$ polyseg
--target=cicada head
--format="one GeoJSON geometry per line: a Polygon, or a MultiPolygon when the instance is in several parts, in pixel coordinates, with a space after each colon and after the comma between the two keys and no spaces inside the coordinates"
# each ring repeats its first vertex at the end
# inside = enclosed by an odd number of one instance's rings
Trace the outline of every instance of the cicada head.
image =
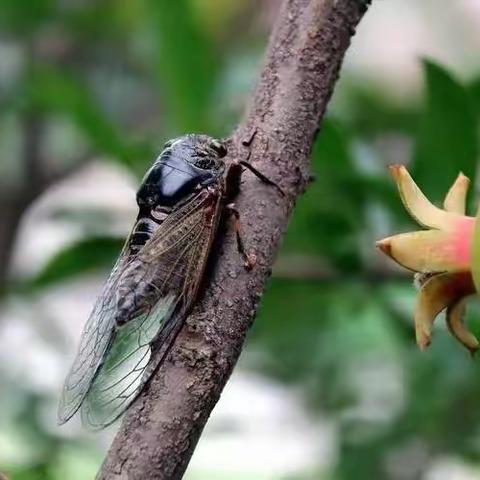
{"type": "Polygon", "coordinates": [[[203,134],[189,134],[171,140],[165,143],[163,155],[166,150],[170,149],[173,155],[182,156],[187,161],[204,170],[214,170],[223,169],[224,162],[222,159],[227,155],[227,150],[223,142],[219,140],[203,134]]]}
{"type": "Polygon", "coordinates": [[[222,142],[206,135],[198,134],[189,134],[166,142],[162,152],[145,176],[137,194],[137,202],[140,207],[153,208],[157,206],[174,207],[200,190],[210,185],[219,183],[225,168],[224,158],[227,152],[226,148],[222,142]]]}

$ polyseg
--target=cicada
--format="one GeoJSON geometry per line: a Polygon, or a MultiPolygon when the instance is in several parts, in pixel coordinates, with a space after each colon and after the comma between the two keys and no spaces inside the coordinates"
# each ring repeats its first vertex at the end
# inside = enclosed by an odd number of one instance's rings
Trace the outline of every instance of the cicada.
{"type": "MultiPolygon", "coordinates": [[[[137,396],[152,374],[164,360],[195,300],[222,213],[238,190],[242,166],[248,167],[264,182],[276,185],[246,162],[227,164],[224,158],[227,152],[225,144],[206,135],[189,134],[167,142],[162,152],[145,175],[136,196],[139,212],[133,228],[96,302],[83,331],[77,355],[65,381],[58,411],[59,424],[65,423],[80,409],[83,424],[93,429],[100,429],[110,424],[120,416],[137,396]]],[[[245,253],[238,228],[238,214],[236,214],[238,248],[244,256],[247,268],[252,266],[253,259],[245,253]]]]}

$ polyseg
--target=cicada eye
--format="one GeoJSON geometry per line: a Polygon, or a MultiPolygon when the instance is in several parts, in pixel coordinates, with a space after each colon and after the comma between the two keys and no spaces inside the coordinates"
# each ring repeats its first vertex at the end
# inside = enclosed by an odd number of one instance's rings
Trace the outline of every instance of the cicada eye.
{"type": "Polygon", "coordinates": [[[210,170],[216,168],[216,164],[215,160],[212,159],[207,157],[201,157],[195,161],[195,166],[202,169],[206,170],[210,170]]]}
{"type": "Polygon", "coordinates": [[[227,150],[224,144],[217,140],[213,140],[212,139],[211,146],[218,154],[220,158],[225,157],[227,153],[227,150]]]}

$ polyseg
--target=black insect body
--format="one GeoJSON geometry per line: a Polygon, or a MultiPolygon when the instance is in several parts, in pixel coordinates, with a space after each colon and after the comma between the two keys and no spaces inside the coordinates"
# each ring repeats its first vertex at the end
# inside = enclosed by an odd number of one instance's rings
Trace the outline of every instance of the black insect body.
{"type": "MultiPolygon", "coordinates": [[[[229,200],[230,193],[237,190],[241,172],[239,164],[226,165],[223,159],[227,151],[220,142],[205,135],[187,135],[166,143],[163,151],[145,176],[137,193],[139,212],[135,225],[94,307],[83,332],[78,352],[64,385],[58,413],[59,423],[67,422],[80,408],[83,423],[94,429],[103,428],[119,417],[138,394],[152,373],[163,360],[195,298],[223,208],[229,200]],[[153,356],[152,349],[160,350],[153,356]]],[[[248,164],[240,162],[267,183],[272,183],[248,164]]],[[[237,239],[242,247],[237,228],[237,239]]]]}

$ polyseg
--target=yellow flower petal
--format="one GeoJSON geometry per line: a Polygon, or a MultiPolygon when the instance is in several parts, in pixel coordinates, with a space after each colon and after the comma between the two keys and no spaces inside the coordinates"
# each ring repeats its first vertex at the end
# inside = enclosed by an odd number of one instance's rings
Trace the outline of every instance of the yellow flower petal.
{"type": "Polygon", "coordinates": [[[461,173],[460,173],[456,179],[454,183],[447,194],[444,201],[444,208],[446,211],[463,215],[465,214],[466,206],[466,199],[470,183],[470,179],[461,173]]]}
{"type": "Polygon", "coordinates": [[[460,217],[457,213],[447,212],[433,205],[425,196],[413,180],[406,168],[402,165],[393,165],[388,168],[397,184],[398,189],[403,203],[410,215],[420,224],[426,227],[438,229],[449,229],[456,219],[460,217]]]}
{"type": "Polygon", "coordinates": [[[469,350],[473,357],[480,345],[475,336],[466,329],[464,324],[465,304],[465,298],[462,298],[447,308],[446,317],[447,325],[452,335],[469,350]]]}
{"type": "MultiPolygon", "coordinates": [[[[403,267],[418,272],[427,273],[464,271],[469,269],[470,261],[470,236],[465,235],[463,229],[459,232],[436,230],[426,230],[395,235],[376,242],[377,247],[403,267]]],[[[469,227],[473,229],[473,224],[469,227]]]]}
{"type": "Polygon", "coordinates": [[[417,298],[414,317],[417,343],[420,349],[423,350],[430,344],[433,323],[437,315],[447,308],[457,303],[460,299],[472,294],[475,290],[471,274],[467,272],[452,274],[440,274],[433,277],[424,284],[417,298]]]}

